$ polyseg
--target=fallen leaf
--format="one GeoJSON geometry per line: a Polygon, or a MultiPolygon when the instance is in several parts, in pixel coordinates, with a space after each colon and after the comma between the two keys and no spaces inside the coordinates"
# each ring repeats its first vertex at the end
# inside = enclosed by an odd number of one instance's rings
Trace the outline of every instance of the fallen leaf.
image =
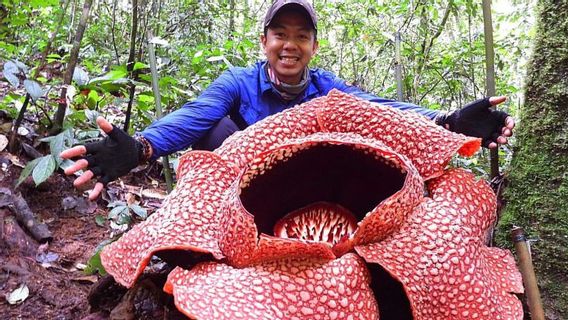
{"type": "Polygon", "coordinates": [[[98,277],[95,275],[91,275],[89,276],[85,276],[77,277],[70,280],[81,282],[84,282],[95,283],[98,281],[98,277]]]}
{"type": "Polygon", "coordinates": [[[61,202],[61,204],[64,210],[68,210],[76,207],[77,205],[77,200],[75,197],[71,196],[66,196],[68,197],[63,198],[61,202]]]}
{"type": "Polygon", "coordinates": [[[19,127],[17,131],[18,135],[23,136],[27,136],[30,132],[27,128],[23,127],[19,127]]]}
{"type": "Polygon", "coordinates": [[[25,167],[25,163],[22,162],[17,156],[10,154],[9,158],[12,163],[13,164],[18,167],[23,168],[25,167]]]}
{"type": "Polygon", "coordinates": [[[8,140],[6,136],[1,134],[0,135],[0,151],[3,151],[8,144],[8,140]]]}
{"type": "Polygon", "coordinates": [[[21,286],[10,293],[7,298],[8,303],[13,305],[16,304],[20,303],[24,301],[28,298],[29,294],[29,288],[24,284],[21,285],[21,286]]]}
{"type": "Polygon", "coordinates": [[[166,193],[156,189],[143,189],[141,193],[143,197],[148,198],[158,199],[162,200],[165,199],[166,195],[166,193]]]}
{"type": "Polygon", "coordinates": [[[48,253],[41,253],[37,255],[36,256],[36,261],[42,264],[49,264],[58,260],[59,259],[59,255],[55,253],[51,252],[46,252],[48,253]]]}

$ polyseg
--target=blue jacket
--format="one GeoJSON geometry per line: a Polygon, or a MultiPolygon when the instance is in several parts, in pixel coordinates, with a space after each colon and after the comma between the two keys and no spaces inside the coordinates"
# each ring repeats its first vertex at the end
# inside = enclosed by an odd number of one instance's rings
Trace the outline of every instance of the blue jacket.
{"type": "Polygon", "coordinates": [[[241,129],[263,119],[268,116],[312,99],[326,95],[330,90],[334,88],[370,101],[381,103],[403,110],[412,110],[432,119],[439,113],[412,104],[399,102],[378,97],[363,91],[355,86],[351,86],[331,72],[320,69],[310,69],[311,81],[305,91],[292,101],[284,101],[273,88],[264,70],[265,61],[257,63],[250,67],[235,67],[226,71],[217,79],[195,100],[185,104],[179,109],[153,123],[141,133],[151,144],[153,148],[153,158],[179,151],[187,148],[197,141],[221,119],[229,114],[241,129]]]}

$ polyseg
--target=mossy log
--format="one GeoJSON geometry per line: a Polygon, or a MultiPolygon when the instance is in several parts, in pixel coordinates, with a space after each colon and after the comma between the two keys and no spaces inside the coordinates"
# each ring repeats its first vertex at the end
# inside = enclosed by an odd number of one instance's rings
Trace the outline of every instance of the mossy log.
{"type": "Polygon", "coordinates": [[[568,274],[566,270],[568,263],[568,0],[555,1],[551,0],[543,0],[538,3],[538,14],[537,29],[533,55],[529,67],[526,88],[526,98],[516,133],[517,139],[512,164],[508,173],[509,184],[505,193],[506,203],[505,211],[498,232],[501,244],[511,244],[506,237],[512,225],[518,225],[525,228],[529,236],[540,240],[532,245],[533,259],[545,305],[547,317],[568,319],[568,274]]]}

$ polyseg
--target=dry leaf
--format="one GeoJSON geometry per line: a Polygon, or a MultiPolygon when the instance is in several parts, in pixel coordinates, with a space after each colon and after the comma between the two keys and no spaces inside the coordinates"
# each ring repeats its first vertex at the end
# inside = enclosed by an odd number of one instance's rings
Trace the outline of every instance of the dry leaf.
{"type": "Polygon", "coordinates": [[[29,288],[24,284],[21,285],[21,286],[10,293],[7,298],[8,303],[13,305],[16,304],[20,303],[24,301],[28,298],[29,294],[29,288]]]}
{"type": "Polygon", "coordinates": [[[0,151],[3,151],[6,147],[8,144],[8,138],[4,135],[0,134],[0,151]]]}

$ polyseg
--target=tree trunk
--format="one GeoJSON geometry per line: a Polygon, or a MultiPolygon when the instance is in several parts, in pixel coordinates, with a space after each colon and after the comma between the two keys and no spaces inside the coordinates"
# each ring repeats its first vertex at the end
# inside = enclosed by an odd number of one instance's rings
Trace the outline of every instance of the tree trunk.
{"type": "Polygon", "coordinates": [[[87,25],[93,0],[85,0],[80,22],[77,29],[70,54],[69,61],[66,72],[64,76],[64,80],[60,95],[60,102],[53,121],[54,126],[50,132],[53,134],[59,133],[63,127],[63,123],[67,107],[67,87],[71,84],[75,67],[78,61],[79,52],[83,35],[87,25]]]}
{"type": "Polygon", "coordinates": [[[500,240],[504,241],[503,237],[512,225],[519,225],[527,230],[530,238],[539,239],[532,247],[532,254],[548,318],[568,319],[568,275],[565,270],[568,265],[568,65],[568,0],[540,0],[539,5],[539,16],[533,57],[529,66],[526,91],[526,100],[516,135],[518,140],[508,178],[510,183],[506,192],[507,206],[501,223],[500,240]]]}

